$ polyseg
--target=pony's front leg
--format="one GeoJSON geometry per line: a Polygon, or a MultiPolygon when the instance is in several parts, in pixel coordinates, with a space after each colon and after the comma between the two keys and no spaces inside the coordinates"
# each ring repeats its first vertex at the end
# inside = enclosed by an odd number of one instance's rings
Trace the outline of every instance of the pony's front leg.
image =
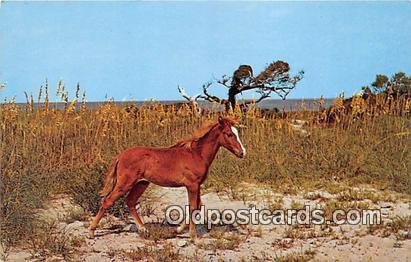
{"type": "MultiPolygon", "coordinates": [[[[187,226],[186,222],[184,221],[177,227],[176,232],[179,234],[183,232],[187,226]]],[[[198,204],[196,209],[198,210],[200,209],[202,204],[203,204],[201,200],[200,188],[199,187],[197,194],[197,202],[198,204]]]]}
{"type": "Polygon", "coordinates": [[[199,201],[198,202],[199,187],[200,189],[199,185],[194,185],[196,186],[188,187],[187,187],[189,202],[189,232],[190,236],[192,239],[196,239],[197,237],[196,226],[193,221],[192,216],[194,210],[198,209],[199,201]]]}

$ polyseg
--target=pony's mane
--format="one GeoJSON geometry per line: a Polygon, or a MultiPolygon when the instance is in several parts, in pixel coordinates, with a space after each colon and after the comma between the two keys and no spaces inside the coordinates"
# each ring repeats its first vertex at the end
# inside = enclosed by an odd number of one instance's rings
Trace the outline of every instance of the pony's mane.
{"type": "Polygon", "coordinates": [[[194,144],[192,143],[197,141],[204,136],[214,128],[218,123],[214,122],[207,122],[204,124],[194,132],[193,136],[187,139],[182,140],[178,142],[172,146],[170,147],[183,147],[189,149],[191,149],[193,145],[194,144]]]}
{"type": "MultiPolygon", "coordinates": [[[[193,143],[197,141],[211,131],[214,127],[218,125],[219,121],[215,121],[211,122],[207,121],[201,127],[196,130],[191,138],[185,139],[178,142],[172,146],[170,147],[174,148],[177,147],[181,147],[189,149],[192,149],[193,145],[193,143]]],[[[236,120],[232,118],[225,117],[221,120],[231,125],[235,125],[237,121],[236,120]]]]}

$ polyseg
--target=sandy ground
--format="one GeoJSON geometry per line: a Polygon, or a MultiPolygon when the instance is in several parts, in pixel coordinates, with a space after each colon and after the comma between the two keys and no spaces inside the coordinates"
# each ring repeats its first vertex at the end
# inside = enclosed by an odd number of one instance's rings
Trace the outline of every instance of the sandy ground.
{"type": "MultiPolygon", "coordinates": [[[[411,229],[402,229],[395,233],[384,235],[369,232],[367,225],[301,226],[293,229],[293,226],[277,225],[215,226],[211,231],[202,226],[198,227],[198,240],[192,241],[189,237],[187,231],[179,235],[172,233],[160,236],[156,239],[145,237],[136,232],[136,228],[131,218],[127,222],[108,215],[103,220],[94,239],[86,239],[88,221],[61,222],[67,232],[84,239],[83,243],[75,252],[70,260],[79,261],[131,261],[132,257],[128,254],[136,250],[151,256],[152,261],[155,252],[161,256],[154,258],[167,260],[167,252],[161,253],[166,247],[171,248],[180,260],[203,260],[220,261],[261,260],[290,259],[301,255],[304,260],[325,261],[411,261],[411,229]]],[[[203,193],[202,200],[206,207],[221,210],[229,208],[235,210],[252,207],[263,208],[276,201],[282,202],[282,208],[289,208],[297,203],[312,206],[316,206],[336,198],[336,196],[325,192],[313,192],[309,194],[293,195],[286,195],[274,194],[262,188],[256,189],[255,185],[246,184],[243,188],[243,200],[233,200],[226,194],[218,194],[214,192],[203,193]],[[305,198],[310,195],[319,195],[318,200],[311,197],[305,198]]],[[[161,188],[152,186],[149,201],[154,214],[143,216],[149,230],[161,230],[174,233],[175,227],[162,223],[165,209],[168,205],[184,205],[188,202],[185,188],[161,188]]],[[[381,210],[383,223],[387,223],[397,216],[411,216],[410,204],[405,200],[398,199],[394,201],[381,201],[371,204],[371,207],[381,210]]],[[[67,196],[51,201],[43,215],[50,217],[62,217],[75,209],[81,209],[73,204],[67,196]]],[[[42,260],[34,257],[25,249],[12,249],[7,256],[8,261],[42,260]]],[[[63,260],[60,256],[47,257],[47,261],[58,261],[63,260]]],[[[135,260],[140,260],[141,256],[134,256],[135,260]]],[[[144,211],[144,202],[142,206],[144,211]]]]}

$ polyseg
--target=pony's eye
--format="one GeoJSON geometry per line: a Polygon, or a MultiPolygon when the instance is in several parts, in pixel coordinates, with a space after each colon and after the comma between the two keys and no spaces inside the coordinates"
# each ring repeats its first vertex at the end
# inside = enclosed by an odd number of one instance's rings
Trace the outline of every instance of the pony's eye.
{"type": "Polygon", "coordinates": [[[235,135],[232,133],[227,133],[225,134],[229,137],[233,137],[235,135]]]}

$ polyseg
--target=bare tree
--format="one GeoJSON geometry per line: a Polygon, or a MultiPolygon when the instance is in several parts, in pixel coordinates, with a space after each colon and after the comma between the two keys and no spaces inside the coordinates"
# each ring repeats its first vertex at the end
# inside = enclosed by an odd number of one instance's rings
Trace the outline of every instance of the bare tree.
{"type": "Polygon", "coordinates": [[[252,102],[258,103],[264,99],[268,98],[274,93],[283,99],[285,99],[290,92],[303,77],[305,71],[300,71],[296,76],[290,76],[290,68],[289,64],[283,61],[276,61],[268,65],[261,73],[254,77],[252,67],[249,65],[240,65],[238,69],[234,71],[232,77],[223,76],[219,79],[213,82],[209,82],[203,85],[202,94],[196,96],[195,98],[182,94],[184,98],[190,101],[202,99],[212,102],[216,102],[225,106],[228,111],[231,108],[235,108],[237,101],[236,96],[245,91],[253,90],[259,94],[259,98],[254,101],[245,101],[242,105],[246,106],[252,102]],[[227,99],[223,99],[214,95],[210,94],[209,89],[214,84],[228,88],[228,95],[227,99]]]}
{"type": "Polygon", "coordinates": [[[198,115],[200,115],[202,111],[200,106],[199,106],[197,101],[201,96],[202,95],[198,95],[194,97],[193,96],[189,96],[185,91],[183,87],[178,86],[178,90],[181,96],[187,100],[188,100],[190,105],[191,105],[194,112],[198,115]]]}

